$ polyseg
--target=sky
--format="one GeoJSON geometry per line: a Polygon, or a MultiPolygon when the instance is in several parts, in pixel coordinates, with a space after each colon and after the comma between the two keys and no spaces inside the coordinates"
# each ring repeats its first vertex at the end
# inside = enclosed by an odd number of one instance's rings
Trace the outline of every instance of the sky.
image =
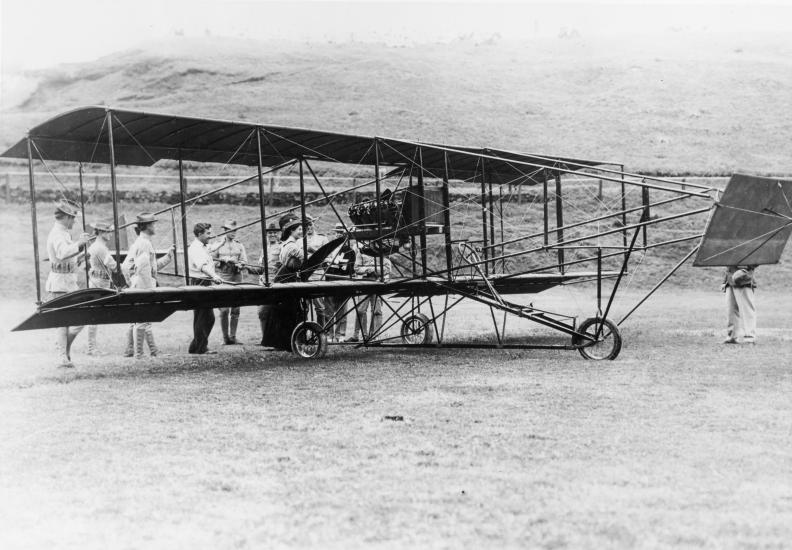
{"type": "Polygon", "coordinates": [[[656,0],[651,2],[586,0],[546,2],[526,1],[496,2],[409,1],[305,2],[280,2],[245,0],[0,0],[0,68],[3,74],[48,67],[67,62],[84,62],[146,42],[183,36],[198,37],[209,35],[265,40],[274,39],[303,41],[382,41],[390,43],[411,44],[429,41],[449,41],[462,35],[473,33],[479,37],[498,33],[504,40],[557,34],[564,28],[590,34],[657,33],[672,29],[721,32],[750,31],[792,31],[792,0],[768,2],[722,2],[711,0],[674,1],[656,0]]]}

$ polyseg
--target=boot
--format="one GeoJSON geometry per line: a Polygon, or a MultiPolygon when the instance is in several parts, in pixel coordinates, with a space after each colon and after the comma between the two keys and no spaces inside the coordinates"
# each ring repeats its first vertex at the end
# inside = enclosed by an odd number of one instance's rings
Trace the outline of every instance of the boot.
{"type": "Polygon", "coordinates": [[[145,327],[138,326],[135,330],[136,335],[135,344],[135,348],[134,355],[135,359],[142,359],[144,351],[144,341],[146,337],[145,332],[145,327]]]}
{"type": "Polygon", "coordinates": [[[145,336],[150,352],[151,357],[155,357],[159,355],[159,351],[156,345],[154,340],[152,327],[148,326],[145,330],[145,336]]]}
{"type": "Polygon", "coordinates": [[[129,324],[127,331],[127,345],[124,353],[124,357],[133,357],[134,355],[135,342],[134,335],[134,324],[129,324]]]}
{"type": "Polygon", "coordinates": [[[236,317],[232,314],[230,319],[229,336],[230,343],[234,345],[240,344],[236,338],[236,333],[238,325],[238,319],[239,321],[238,314],[236,317]]]}
{"type": "Polygon", "coordinates": [[[88,328],[88,346],[87,355],[92,356],[97,355],[97,339],[98,325],[90,325],[88,328]]]}
{"type": "Polygon", "coordinates": [[[71,361],[71,357],[70,353],[71,347],[77,335],[83,330],[84,326],[80,326],[76,327],[67,327],[66,354],[67,358],[71,361]]]}
{"type": "Polygon", "coordinates": [[[57,328],[56,337],[56,348],[58,355],[58,362],[57,364],[58,368],[73,368],[74,366],[68,357],[66,351],[66,347],[68,336],[68,327],[57,328]]]}
{"type": "Polygon", "coordinates": [[[229,336],[229,308],[222,308],[220,311],[221,327],[223,336],[224,344],[227,345],[233,344],[229,336]]]}

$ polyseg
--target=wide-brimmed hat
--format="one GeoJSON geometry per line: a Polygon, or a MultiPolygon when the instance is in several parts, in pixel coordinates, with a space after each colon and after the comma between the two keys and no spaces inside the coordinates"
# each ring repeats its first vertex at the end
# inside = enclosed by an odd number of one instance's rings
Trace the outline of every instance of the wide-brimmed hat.
{"type": "Polygon", "coordinates": [[[267,232],[270,233],[277,233],[279,230],[278,226],[273,222],[272,224],[271,222],[267,228],[267,232]]]}
{"type": "Polygon", "coordinates": [[[157,221],[157,219],[153,213],[146,212],[142,212],[137,214],[135,222],[138,224],[142,224],[153,223],[157,221]]]}
{"type": "Polygon", "coordinates": [[[281,229],[281,241],[285,240],[288,236],[290,234],[291,230],[301,225],[301,220],[295,218],[285,224],[281,229]]]}
{"type": "Polygon", "coordinates": [[[225,221],[221,227],[223,229],[234,231],[237,227],[237,222],[234,220],[230,220],[230,219],[225,221]]]}
{"type": "Polygon", "coordinates": [[[298,219],[296,215],[292,213],[287,213],[285,214],[279,218],[279,228],[282,230],[286,224],[293,220],[294,220],[298,219]]]}
{"type": "Polygon", "coordinates": [[[101,232],[110,232],[114,231],[114,226],[111,224],[103,222],[95,222],[88,224],[90,228],[96,231],[101,232]]]}
{"type": "Polygon", "coordinates": [[[55,206],[55,213],[60,212],[68,216],[72,217],[76,217],[80,215],[80,207],[75,203],[66,199],[61,199],[55,206]]]}

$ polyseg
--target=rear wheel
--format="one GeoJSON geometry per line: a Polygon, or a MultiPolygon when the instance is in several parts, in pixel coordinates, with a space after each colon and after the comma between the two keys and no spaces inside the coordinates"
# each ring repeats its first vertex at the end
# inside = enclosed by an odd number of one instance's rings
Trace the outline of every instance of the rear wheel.
{"type": "Polygon", "coordinates": [[[292,350],[294,354],[300,357],[308,359],[313,359],[322,357],[327,352],[327,338],[322,328],[318,323],[310,321],[305,321],[297,325],[292,334],[291,339],[292,350]]]}
{"type": "Polygon", "coordinates": [[[406,318],[403,323],[400,331],[402,340],[405,344],[416,345],[423,345],[432,343],[432,337],[431,324],[429,318],[425,315],[421,313],[417,313],[406,318]]]}
{"type": "Polygon", "coordinates": [[[573,335],[572,343],[584,358],[592,360],[613,360],[618,356],[621,350],[622,342],[621,336],[616,325],[608,319],[588,318],[578,326],[577,331],[590,337],[594,340],[590,340],[578,335],[573,335]],[[597,332],[601,325],[598,337],[597,332]]]}

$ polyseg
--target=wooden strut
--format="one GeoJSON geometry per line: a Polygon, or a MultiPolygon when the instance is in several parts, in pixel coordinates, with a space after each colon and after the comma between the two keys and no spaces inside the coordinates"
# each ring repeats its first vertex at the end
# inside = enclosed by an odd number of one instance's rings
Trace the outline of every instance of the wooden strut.
{"type": "Polygon", "coordinates": [[[418,187],[420,195],[418,206],[419,226],[419,237],[421,249],[421,273],[423,278],[426,278],[427,268],[427,260],[426,219],[426,215],[425,192],[423,176],[423,159],[422,150],[419,146],[418,151],[419,164],[418,177],[418,187]]]}
{"type": "MultiPolygon", "coordinates": [[[[374,137],[375,168],[375,189],[376,199],[375,203],[376,207],[375,209],[376,213],[378,243],[382,244],[382,224],[380,204],[381,196],[381,191],[379,153],[379,138],[374,137]]],[[[382,254],[379,254],[379,278],[382,283],[384,280],[384,258],[382,254]]]]}
{"type": "MultiPolygon", "coordinates": [[[[83,167],[81,161],[78,165],[78,171],[79,183],[80,197],[82,221],[82,230],[84,234],[86,231],[85,200],[84,192],[83,173],[83,167]]],[[[86,287],[90,287],[89,262],[86,257],[85,265],[86,287]]]]}
{"type": "Polygon", "coordinates": [[[482,157],[481,162],[481,198],[482,220],[483,247],[484,259],[483,263],[485,276],[489,276],[488,245],[488,233],[487,222],[486,199],[486,193],[485,182],[486,178],[485,171],[485,161],[482,157]]]}
{"type": "Polygon", "coordinates": [[[36,305],[38,306],[42,304],[41,295],[40,264],[39,254],[38,233],[37,219],[36,198],[32,153],[32,140],[29,135],[26,139],[28,158],[29,181],[31,210],[32,232],[34,255],[34,263],[36,287],[37,299],[36,305]]]}
{"type": "Polygon", "coordinates": [[[106,120],[108,131],[109,158],[111,182],[111,196],[113,204],[113,214],[114,236],[117,263],[116,270],[117,275],[120,277],[121,273],[121,262],[120,235],[118,206],[117,193],[117,185],[115,169],[115,156],[112,121],[112,112],[109,108],[106,112],[106,120]]]}
{"type": "MultiPolygon", "coordinates": [[[[263,187],[262,153],[261,144],[261,135],[262,129],[258,128],[256,134],[257,156],[257,172],[259,195],[261,227],[263,257],[263,261],[262,259],[265,286],[269,286],[269,266],[268,245],[266,221],[266,213],[264,204],[263,187]]],[[[273,197],[270,194],[270,199],[273,197]]]]}
{"type": "Polygon", "coordinates": [[[184,273],[185,285],[190,285],[190,278],[189,261],[187,223],[186,198],[187,191],[185,178],[183,172],[183,162],[181,154],[181,150],[179,150],[178,166],[180,190],[180,202],[181,222],[184,257],[184,273]]]}

